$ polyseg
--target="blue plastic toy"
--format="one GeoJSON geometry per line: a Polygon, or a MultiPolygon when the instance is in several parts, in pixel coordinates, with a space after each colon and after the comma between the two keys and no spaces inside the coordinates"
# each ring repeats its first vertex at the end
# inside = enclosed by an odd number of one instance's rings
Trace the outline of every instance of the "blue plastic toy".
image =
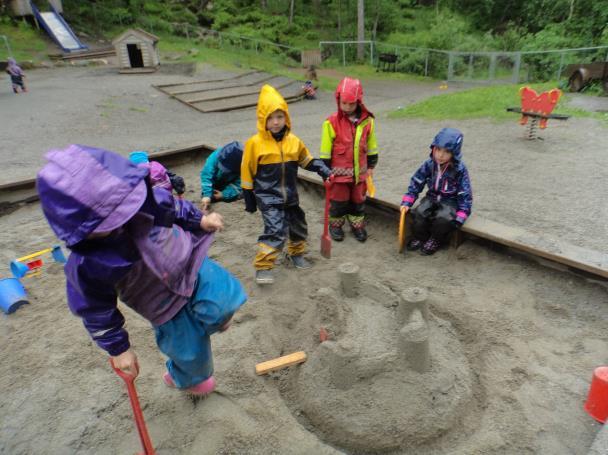
{"type": "Polygon", "coordinates": [[[12,313],[24,304],[28,303],[27,296],[25,290],[18,279],[14,278],[6,278],[4,279],[0,279],[0,306],[5,313],[8,314],[12,313]]]}

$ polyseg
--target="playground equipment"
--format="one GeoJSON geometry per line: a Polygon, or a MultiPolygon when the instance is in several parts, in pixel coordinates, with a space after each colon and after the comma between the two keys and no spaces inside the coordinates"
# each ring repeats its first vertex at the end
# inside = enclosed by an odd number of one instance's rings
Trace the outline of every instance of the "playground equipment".
{"type": "Polygon", "coordinates": [[[531,140],[538,139],[537,132],[537,128],[545,129],[547,126],[548,119],[567,120],[570,116],[551,113],[559,100],[562,94],[561,90],[555,89],[539,94],[530,87],[522,87],[519,92],[521,97],[521,108],[515,107],[507,108],[507,111],[520,113],[522,116],[519,123],[522,125],[527,125],[527,129],[525,134],[525,138],[531,140]]]}
{"type": "Polygon", "coordinates": [[[4,313],[9,314],[15,311],[24,304],[29,303],[26,294],[25,290],[18,279],[14,278],[6,278],[4,279],[0,279],[0,306],[4,312],[4,313]]]}
{"type": "Polygon", "coordinates": [[[13,0],[10,5],[15,16],[34,16],[38,25],[42,27],[57,44],[61,47],[64,52],[69,52],[87,49],[87,46],[83,45],[76,36],[68,24],[61,15],[63,9],[61,0],[48,0],[50,11],[41,12],[33,2],[29,0],[13,0]]]}
{"type": "Polygon", "coordinates": [[[568,80],[568,87],[571,92],[579,92],[588,84],[594,81],[601,81],[605,93],[608,94],[608,60],[604,62],[597,62],[585,64],[576,64],[568,65],[565,70],[565,74],[568,80]]]}
{"type": "Polygon", "coordinates": [[[56,262],[65,264],[67,261],[60,246],[57,245],[52,247],[27,255],[11,261],[10,266],[13,276],[18,279],[26,277],[38,276],[41,272],[42,267],[44,264],[42,257],[47,254],[51,254],[52,259],[56,262]]]}

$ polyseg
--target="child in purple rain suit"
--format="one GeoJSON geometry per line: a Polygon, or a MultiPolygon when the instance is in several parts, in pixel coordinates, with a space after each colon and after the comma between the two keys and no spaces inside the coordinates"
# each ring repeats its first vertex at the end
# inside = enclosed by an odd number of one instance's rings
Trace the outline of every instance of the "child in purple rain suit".
{"type": "Polygon", "coordinates": [[[64,150],[52,150],[45,155],[48,162],[37,175],[37,186],[44,214],[55,233],[72,251],[65,266],[68,305],[73,313],[81,318],[92,339],[111,356],[114,366],[135,376],[139,373],[137,357],[131,348],[128,334],[123,326],[125,321],[116,304],[119,299],[149,321],[154,329],[158,348],[169,357],[163,379],[166,384],[197,395],[206,395],[215,389],[210,335],[227,328],[234,313],[247,299],[239,280],[206,256],[215,231],[223,227],[222,217],[216,213],[205,215],[189,201],[175,198],[165,188],[152,188],[148,168],[135,165],[118,154],[86,146],[72,145],[64,150]]]}

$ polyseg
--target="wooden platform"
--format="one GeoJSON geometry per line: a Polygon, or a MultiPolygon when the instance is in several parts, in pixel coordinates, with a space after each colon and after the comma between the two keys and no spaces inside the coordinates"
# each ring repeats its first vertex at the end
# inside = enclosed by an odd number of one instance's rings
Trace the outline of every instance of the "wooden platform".
{"type": "Polygon", "coordinates": [[[256,106],[260,89],[265,84],[269,84],[279,90],[288,103],[297,101],[303,98],[304,94],[302,87],[302,82],[283,77],[257,71],[252,71],[228,78],[220,79],[193,81],[177,84],[152,85],[158,90],[198,111],[206,113],[228,111],[256,106]]]}

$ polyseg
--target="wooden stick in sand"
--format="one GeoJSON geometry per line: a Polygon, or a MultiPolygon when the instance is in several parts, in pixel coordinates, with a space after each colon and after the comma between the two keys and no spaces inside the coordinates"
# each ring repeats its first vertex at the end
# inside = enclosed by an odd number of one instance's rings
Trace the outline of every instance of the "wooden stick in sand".
{"type": "Polygon", "coordinates": [[[257,364],[255,368],[257,375],[262,375],[294,365],[302,363],[307,360],[307,354],[303,351],[299,351],[294,353],[277,358],[257,364]]]}

